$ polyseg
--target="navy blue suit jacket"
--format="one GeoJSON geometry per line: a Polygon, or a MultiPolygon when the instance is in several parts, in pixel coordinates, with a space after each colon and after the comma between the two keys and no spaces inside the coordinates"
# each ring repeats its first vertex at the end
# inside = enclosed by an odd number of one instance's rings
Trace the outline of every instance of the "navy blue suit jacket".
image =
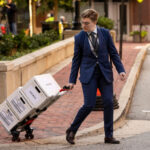
{"type": "Polygon", "coordinates": [[[99,41],[98,58],[96,58],[96,57],[91,50],[90,45],[88,39],[87,33],[84,31],[83,30],[78,34],[75,37],[74,55],[72,61],[72,66],[69,81],[71,83],[76,83],[77,78],[79,69],[80,67],[80,79],[81,83],[88,83],[93,75],[96,64],[98,62],[100,69],[104,77],[108,83],[111,83],[113,80],[113,75],[111,63],[110,62],[110,57],[115,66],[118,73],[123,72],[125,72],[124,68],[121,61],[117,51],[112,40],[109,30],[99,27],[97,27],[97,30],[99,41]]]}

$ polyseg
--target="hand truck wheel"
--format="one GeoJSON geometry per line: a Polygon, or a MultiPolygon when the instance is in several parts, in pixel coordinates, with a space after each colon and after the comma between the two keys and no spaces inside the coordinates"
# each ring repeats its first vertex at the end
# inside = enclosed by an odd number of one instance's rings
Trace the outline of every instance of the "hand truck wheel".
{"type": "Polygon", "coordinates": [[[25,136],[26,139],[33,139],[34,137],[35,136],[31,133],[26,133],[25,136]]]}
{"type": "Polygon", "coordinates": [[[13,142],[18,141],[16,142],[20,142],[20,138],[18,137],[14,137],[13,135],[12,140],[13,142]]]}
{"type": "Polygon", "coordinates": [[[19,142],[20,140],[19,136],[20,132],[16,131],[14,131],[11,133],[13,137],[12,136],[12,141],[16,141],[19,142]]]}

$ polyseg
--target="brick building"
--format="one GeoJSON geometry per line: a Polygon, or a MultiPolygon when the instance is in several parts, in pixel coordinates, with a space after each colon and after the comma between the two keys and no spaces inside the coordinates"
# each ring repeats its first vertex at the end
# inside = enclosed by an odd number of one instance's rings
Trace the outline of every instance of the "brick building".
{"type": "MultiPolygon", "coordinates": [[[[140,26],[141,23],[142,25],[142,30],[147,30],[148,32],[148,40],[150,40],[150,5],[150,1],[148,0],[143,0],[143,2],[142,3],[138,3],[137,0],[124,0],[124,18],[123,16],[124,24],[124,39],[127,40],[131,40],[129,35],[131,31],[138,30],[139,30],[140,26]]],[[[118,37],[119,36],[120,28],[120,20],[121,4],[121,0],[108,0],[108,17],[114,20],[115,22],[115,29],[117,33],[118,37]]]]}

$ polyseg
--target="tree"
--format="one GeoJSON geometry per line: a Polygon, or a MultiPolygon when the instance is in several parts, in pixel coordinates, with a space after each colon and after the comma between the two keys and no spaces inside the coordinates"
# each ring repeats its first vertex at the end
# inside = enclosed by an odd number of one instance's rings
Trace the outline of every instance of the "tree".
{"type": "MultiPolygon", "coordinates": [[[[44,14],[48,12],[50,10],[54,10],[54,14],[55,20],[57,20],[58,8],[62,8],[66,11],[71,11],[72,13],[74,9],[73,6],[73,0],[14,0],[14,1],[17,5],[18,9],[25,9],[29,8],[30,20],[30,32],[32,36],[32,32],[34,33],[36,26],[36,14],[44,14]],[[40,4],[38,8],[36,10],[36,2],[40,2],[40,4]]],[[[1,3],[1,1],[6,1],[4,0],[0,0],[0,5],[1,3]]]]}
{"type": "Polygon", "coordinates": [[[59,0],[59,7],[62,8],[66,11],[70,11],[70,12],[74,11],[73,2],[73,0],[59,0]]]}
{"type": "Polygon", "coordinates": [[[66,11],[68,11],[73,12],[74,8],[73,7],[73,0],[54,0],[56,1],[52,0],[41,0],[40,2],[40,6],[37,10],[38,13],[43,13],[44,15],[46,11],[47,12],[50,10],[54,10],[55,20],[57,20],[58,8],[62,8],[66,11]]]}

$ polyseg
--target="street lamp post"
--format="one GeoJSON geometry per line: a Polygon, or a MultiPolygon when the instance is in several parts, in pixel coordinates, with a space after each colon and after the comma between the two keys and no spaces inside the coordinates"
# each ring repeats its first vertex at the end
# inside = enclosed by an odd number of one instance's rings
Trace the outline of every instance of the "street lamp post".
{"type": "Polygon", "coordinates": [[[76,30],[77,30],[81,29],[80,18],[80,0],[75,0],[75,18],[73,24],[73,28],[71,29],[76,30]]]}
{"type": "Polygon", "coordinates": [[[142,30],[142,25],[143,25],[141,21],[141,11],[140,13],[141,7],[141,3],[144,1],[142,0],[137,0],[137,1],[139,4],[139,29],[140,35],[139,33],[140,42],[142,42],[141,32],[142,30]]]}
{"type": "Polygon", "coordinates": [[[104,7],[105,17],[108,17],[108,0],[105,0],[104,3],[104,7]]]}
{"type": "Polygon", "coordinates": [[[120,24],[120,42],[119,53],[121,60],[122,58],[122,48],[123,34],[123,25],[124,21],[123,23],[124,9],[124,0],[121,0],[121,11],[120,24]]]}

